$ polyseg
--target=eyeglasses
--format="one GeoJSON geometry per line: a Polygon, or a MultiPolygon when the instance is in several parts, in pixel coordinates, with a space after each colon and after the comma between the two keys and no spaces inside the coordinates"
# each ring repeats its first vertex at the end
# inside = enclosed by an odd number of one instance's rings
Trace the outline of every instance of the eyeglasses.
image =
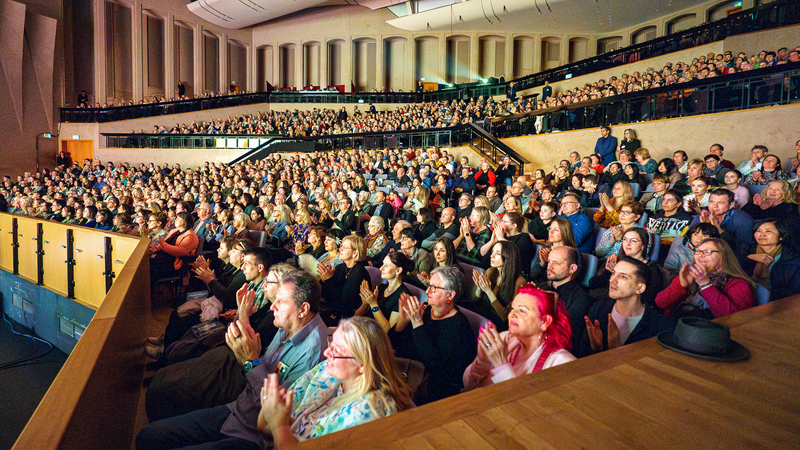
{"type": "Polygon", "coordinates": [[[622,239],[622,243],[630,243],[634,244],[639,243],[642,241],[639,239],[633,238],[629,238],[623,237],[622,239]]]}
{"type": "Polygon", "coordinates": [[[709,250],[711,249],[704,250],[696,249],[694,252],[695,255],[703,254],[708,257],[709,256],[710,256],[714,253],[719,253],[719,251],[717,250],[709,250]]]}
{"type": "Polygon", "coordinates": [[[434,294],[439,291],[448,291],[443,287],[438,286],[431,284],[430,283],[427,290],[429,290],[431,294],[434,294]]]}
{"type": "Polygon", "coordinates": [[[623,210],[621,211],[620,211],[619,215],[632,215],[635,214],[631,211],[627,210],[623,210]]]}
{"type": "Polygon", "coordinates": [[[575,201],[570,202],[562,201],[561,204],[564,205],[575,204],[579,204],[579,202],[575,202],[575,201]]]}
{"type": "Polygon", "coordinates": [[[336,356],[337,350],[334,346],[333,344],[332,335],[328,335],[327,338],[328,343],[328,347],[330,350],[331,358],[335,359],[333,360],[340,359],[346,359],[355,360],[355,357],[351,356],[336,356]]]}

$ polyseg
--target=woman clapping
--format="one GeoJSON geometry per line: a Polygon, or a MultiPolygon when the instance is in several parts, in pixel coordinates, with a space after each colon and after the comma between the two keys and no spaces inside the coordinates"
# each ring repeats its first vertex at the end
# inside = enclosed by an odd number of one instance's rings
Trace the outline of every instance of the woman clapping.
{"type": "Polygon", "coordinates": [[[555,294],[536,288],[531,282],[520,287],[512,303],[508,318],[509,331],[499,333],[489,324],[480,330],[477,349],[477,357],[464,373],[463,382],[466,390],[489,385],[572,361],[576,358],[570,353],[572,344],[570,319],[563,302],[556,299],[555,294]]]}

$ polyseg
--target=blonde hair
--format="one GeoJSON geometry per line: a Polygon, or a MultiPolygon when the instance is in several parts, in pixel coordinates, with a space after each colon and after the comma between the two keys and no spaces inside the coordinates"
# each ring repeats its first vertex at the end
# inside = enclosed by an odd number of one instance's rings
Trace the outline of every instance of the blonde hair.
{"type": "Polygon", "coordinates": [[[355,235],[348,235],[342,239],[342,243],[349,242],[353,248],[358,254],[357,262],[364,261],[367,257],[367,245],[366,241],[363,237],[355,235]]]}
{"type": "Polygon", "coordinates": [[[765,185],[761,193],[762,197],[765,196],[769,184],[774,183],[778,183],[781,185],[782,197],[782,202],[792,204],[797,204],[793,190],[791,186],[788,181],[784,180],[773,180],[765,185]]]}
{"type": "Polygon", "coordinates": [[[250,224],[251,221],[249,216],[245,213],[242,212],[234,214],[234,222],[236,221],[240,221],[242,225],[243,228],[247,228],[250,224]]]}
{"type": "Polygon", "coordinates": [[[619,210],[622,206],[624,204],[629,201],[634,200],[633,190],[631,184],[625,181],[621,180],[616,182],[614,186],[619,185],[622,191],[622,197],[617,201],[613,196],[611,200],[615,210],[619,210]]]}
{"type": "Polygon", "coordinates": [[[750,285],[751,289],[755,287],[755,283],[744,271],[739,264],[736,256],[728,243],[720,238],[707,238],[699,242],[695,249],[707,242],[712,242],[720,253],[720,269],[730,276],[742,279],[750,285]]]}
{"type": "Polygon", "coordinates": [[[338,329],[342,332],[345,343],[358,364],[363,365],[364,369],[363,373],[357,377],[356,385],[354,389],[337,399],[336,404],[340,404],[376,392],[382,392],[392,398],[399,411],[407,409],[411,403],[411,398],[408,388],[400,376],[392,348],[387,335],[375,320],[364,317],[355,316],[340,320],[338,329]]]}
{"type": "Polygon", "coordinates": [[[640,148],[634,151],[634,155],[642,157],[644,159],[648,159],[651,157],[648,149],[643,147],[640,147],[640,148]]]}
{"type": "Polygon", "coordinates": [[[296,224],[307,225],[311,225],[311,218],[308,210],[304,208],[299,208],[294,215],[296,224]]]}

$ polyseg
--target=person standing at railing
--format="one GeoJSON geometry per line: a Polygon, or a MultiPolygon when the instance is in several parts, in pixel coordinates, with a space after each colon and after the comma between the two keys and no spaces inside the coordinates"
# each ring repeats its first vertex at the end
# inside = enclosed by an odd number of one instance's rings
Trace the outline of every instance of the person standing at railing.
{"type": "Polygon", "coordinates": [[[601,137],[597,139],[594,152],[601,156],[603,165],[607,166],[616,160],[616,156],[615,155],[618,141],[616,137],[610,135],[612,130],[607,126],[602,126],[600,129],[601,137]]]}

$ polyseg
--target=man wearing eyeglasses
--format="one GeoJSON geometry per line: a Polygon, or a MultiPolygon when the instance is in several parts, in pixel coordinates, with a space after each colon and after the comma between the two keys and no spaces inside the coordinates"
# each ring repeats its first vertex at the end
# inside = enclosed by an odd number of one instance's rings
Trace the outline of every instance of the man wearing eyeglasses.
{"type": "MultiPolygon", "coordinates": [[[[282,387],[288,389],[294,381],[321,361],[327,344],[328,330],[318,314],[321,294],[320,284],[305,271],[293,271],[284,276],[271,309],[274,314],[274,324],[280,329],[264,353],[260,354],[260,338],[248,324],[239,320],[231,324],[225,338],[242,368],[246,383],[245,388],[233,403],[200,410],[150,423],[137,435],[136,444],[137,449],[164,448],[179,448],[211,442],[219,443],[219,447],[261,450],[262,435],[257,431],[257,419],[261,408],[260,391],[268,374],[276,373],[282,387]]],[[[244,301],[253,302],[253,294],[249,291],[244,301]]]]}
{"type": "Polygon", "coordinates": [[[593,226],[588,216],[580,212],[580,198],[570,192],[562,196],[560,213],[559,217],[568,219],[572,225],[574,236],[578,250],[583,253],[592,253],[593,250],[592,233],[593,226]]]}

